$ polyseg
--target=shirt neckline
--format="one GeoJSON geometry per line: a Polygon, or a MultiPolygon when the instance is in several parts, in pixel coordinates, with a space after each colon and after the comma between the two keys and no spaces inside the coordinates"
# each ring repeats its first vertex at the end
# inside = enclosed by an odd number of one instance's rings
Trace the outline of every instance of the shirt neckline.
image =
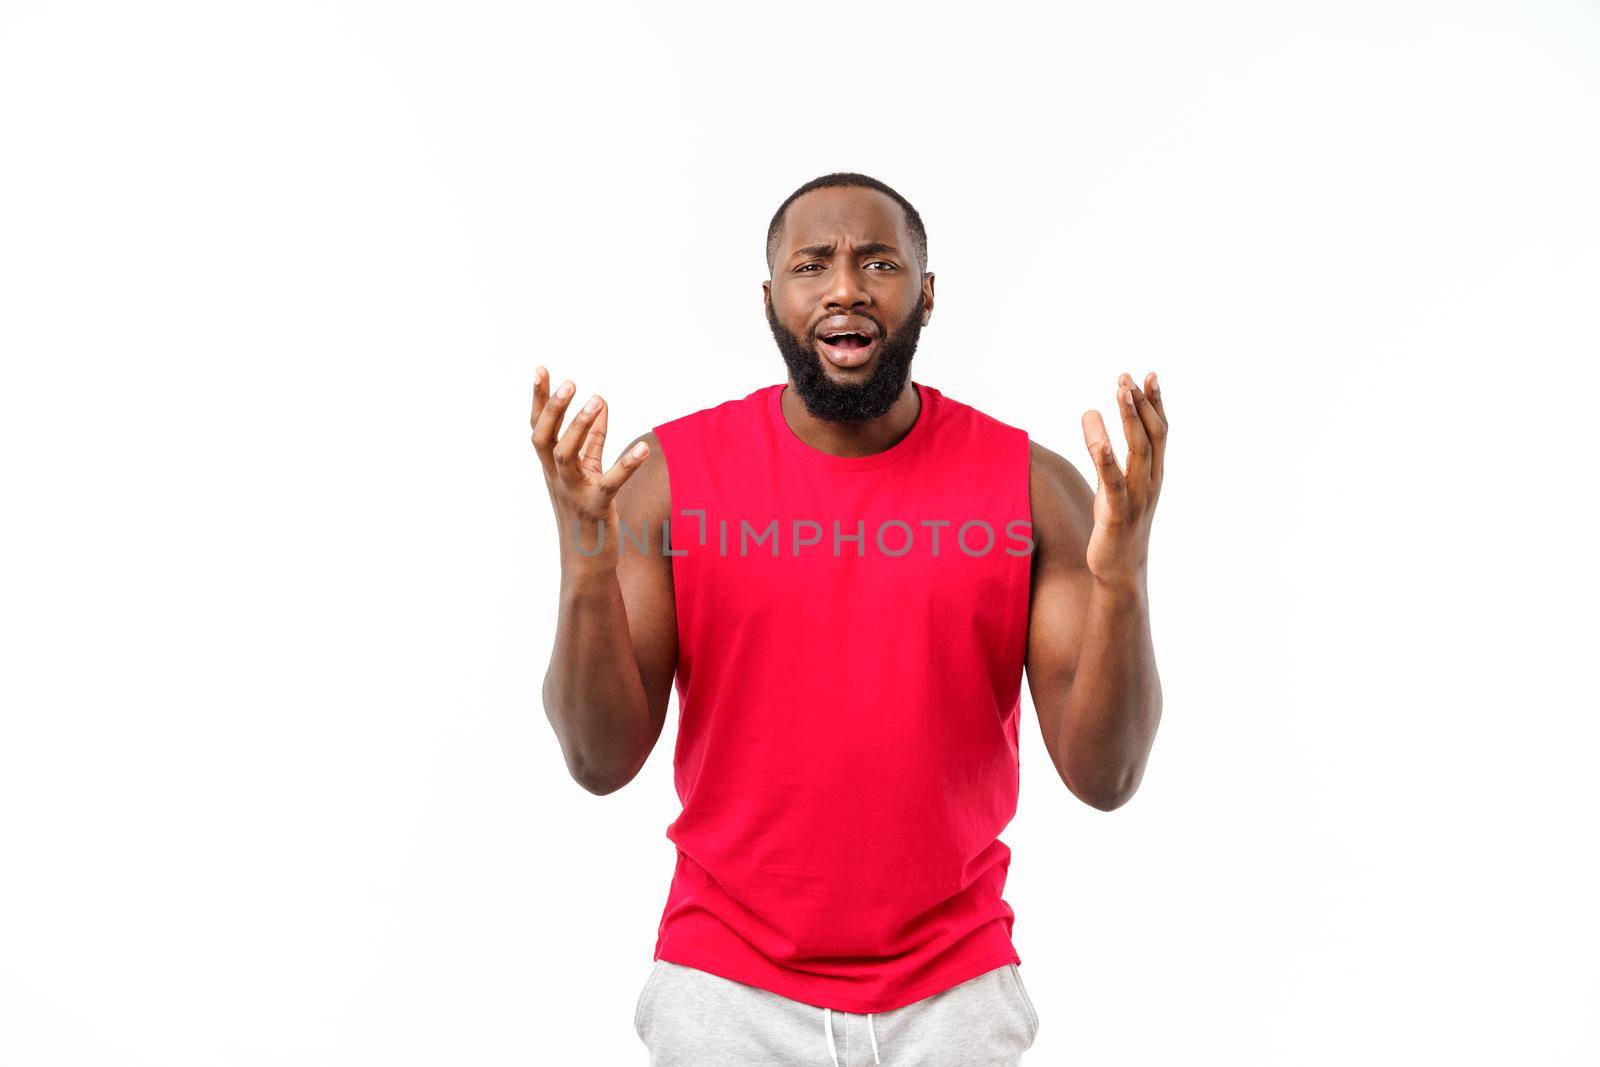
{"type": "Polygon", "coordinates": [[[927,434],[928,428],[936,416],[940,393],[935,389],[912,380],[912,385],[921,400],[918,417],[906,435],[886,450],[864,456],[837,456],[809,445],[797,436],[784,417],[781,404],[782,394],[789,384],[785,382],[769,387],[767,407],[775,435],[792,453],[813,464],[839,471],[856,471],[872,469],[897,461],[912,453],[927,434]]]}

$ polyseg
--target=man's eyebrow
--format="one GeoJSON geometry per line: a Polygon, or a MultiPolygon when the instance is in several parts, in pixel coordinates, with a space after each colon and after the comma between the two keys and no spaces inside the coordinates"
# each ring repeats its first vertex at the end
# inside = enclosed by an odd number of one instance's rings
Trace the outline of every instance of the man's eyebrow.
{"type": "MultiPolygon", "coordinates": [[[[879,241],[871,241],[856,246],[856,255],[898,254],[898,249],[891,244],[879,241]]],[[[791,258],[800,257],[823,256],[832,254],[835,250],[835,245],[831,243],[809,245],[796,249],[792,254],[791,258]]]]}

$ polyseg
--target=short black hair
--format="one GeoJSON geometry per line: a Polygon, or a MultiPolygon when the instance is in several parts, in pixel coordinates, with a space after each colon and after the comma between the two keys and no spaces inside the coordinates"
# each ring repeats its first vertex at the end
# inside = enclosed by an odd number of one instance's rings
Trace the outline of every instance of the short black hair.
{"type": "Polygon", "coordinates": [[[775,260],[787,209],[801,195],[819,188],[858,187],[869,188],[884,193],[899,204],[903,210],[920,273],[927,273],[927,236],[921,217],[913,205],[894,189],[877,179],[856,172],[835,172],[810,180],[791,193],[778,208],[769,225],[766,247],[766,256],[770,274],[775,266],[775,260]]]}

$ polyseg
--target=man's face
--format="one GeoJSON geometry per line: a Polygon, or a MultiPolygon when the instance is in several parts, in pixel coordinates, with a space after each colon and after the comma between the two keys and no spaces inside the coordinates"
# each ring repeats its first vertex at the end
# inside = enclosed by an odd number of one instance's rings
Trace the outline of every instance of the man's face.
{"type": "Polygon", "coordinates": [[[921,329],[933,309],[933,274],[920,275],[902,210],[894,200],[877,190],[850,187],[812,190],[794,201],[787,211],[770,281],[763,284],[768,321],[797,393],[813,417],[840,422],[866,421],[885,414],[903,392],[921,329]]]}

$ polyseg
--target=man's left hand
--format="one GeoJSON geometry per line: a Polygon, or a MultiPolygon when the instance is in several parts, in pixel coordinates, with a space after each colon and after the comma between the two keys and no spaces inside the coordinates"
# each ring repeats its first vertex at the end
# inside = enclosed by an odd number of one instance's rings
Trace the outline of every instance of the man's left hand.
{"type": "Polygon", "coordinates": [[[1094,526],[1087,550],[1087,567],[1098,582],[1124,590],[1141,591],[1144,586],[1151,523],[1161,485],[1168,423],[1155,373],[1148,373],[1142,390],[1126,372],[1119,378],[1118,405],[1129,450],[1125,466],[1119,467],[1104,423],[1098,411],[1085,412],[1082,419],[1085,440],[1099,476],[1093,506],[1094,526]]]}

